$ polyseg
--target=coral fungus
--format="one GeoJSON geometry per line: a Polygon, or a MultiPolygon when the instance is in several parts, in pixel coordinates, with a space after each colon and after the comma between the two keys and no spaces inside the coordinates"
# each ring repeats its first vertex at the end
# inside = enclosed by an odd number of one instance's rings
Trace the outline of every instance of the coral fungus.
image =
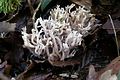
{"type": "Polygon", "coordinates": [[[65,59],[66,58],[73,57],[75,53],[75,51],[71,52],[70,51],[73,47],[81,45],[83,40],[83,37],[87,36],[89,32],[90,29],[95,26],[95,22],[96,20],[93,14],[90,13],[90,10],[88,10],[84,9],[84,6],[80,6],[78,9],[77,7],[76,9],[74,4],[71,5],[64,8],[60,8],[60,6],[58,6],[50,11],[50,15],[48,19],[42,19],[41,17],[37,19],[35,23],[34,22],[34,27],[31,32],[33,33],[28,33],[26,32],[26,28],[23,28],[22,35],[23,35],[22,37],[24,41],[24,46],[28,48],[32,53],[38,56],[40,55],[47,56],[49,61],[55,61],[55,57],[56,58],[57,58],[56,60],[60,60],[60,61],[65,59]],[[75,10],[73,9],[75,8],[75,10]]]}

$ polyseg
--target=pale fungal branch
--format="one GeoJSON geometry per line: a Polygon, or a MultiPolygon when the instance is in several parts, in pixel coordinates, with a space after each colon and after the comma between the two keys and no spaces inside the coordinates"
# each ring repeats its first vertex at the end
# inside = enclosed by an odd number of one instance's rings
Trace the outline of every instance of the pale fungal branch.
{"type": "Polygon", "coordinates": [[[45,57],[47,54],[48,58],[48,61],[64,60],[66,58],[73,57],[75,55],[76,51],[72,50],[74,51],[70,52],[71,48],[82,45],[83,37],[87,36],[89,33],[89,29],[90,31],[93,26],[97,24],[95,24],[93,23],[97,20],[93,17],[95,16],[89,12],[91,11],[89,10],[84,9],[84,6],[74,9],[76,10],[71,10],[75,5],[73,4],[64,8],[61,8],[58,6],[50,11],[50,15],[48,19],[42,19],[41,17],[37,19],[35,23],[34,24],[34,28],[32,29],[32,33],[26,33],[26,28],[23,29],[22,34],[23,34],[24,46],[26,46],[34,54],[39,56],[39,55],[43,54],[45,57]]]}
{"type": "Polygon", "coordinates": [[[118,56],[120,56],[119,49],[118,41],[116,32],[115,27],[113,21],[111,17],[111,15],[108,15],[110,19],[110,21],[112,25],[115,37],[116,43],[117,48],[118,56]]]}

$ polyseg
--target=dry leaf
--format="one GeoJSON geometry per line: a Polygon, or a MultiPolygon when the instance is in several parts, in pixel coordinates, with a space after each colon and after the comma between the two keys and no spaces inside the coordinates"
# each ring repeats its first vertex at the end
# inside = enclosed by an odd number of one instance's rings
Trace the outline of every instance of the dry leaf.
{"type": "Polygon", "coordinates": [[[51,73],[47,73],[49,74],[42,74],[31,76],[25,80],[45,80],[51,75],[53,74],[51,73]]]}
{"type": "Polygon", "coordinates": [[[106,75],[110,76],[110,72],[112,74],[118,74],[120,69],[120,56],[116,58],[107,66],[107,67],[103,69],[98,72],[97,72],[96,76],[96,80],[98,80],[101,76],[102,74],[102,76],[106,75]],[[113,72],[110,71],[111,69],[112,71],[113,72]],[[107,72],[106,73],[106,71],[107,71],[107,72]]]}
{"type": "Polygon", "coordinates": [[[112,75],[109,80],[117,80],[117,76],[116,75],[112,75]]]}
{"type": "Polygon", "coordinates": [[[92,4],[92,1],[90,0],[69,0],[78,5],[83,5],[87,8],[91,8],[92,4]]]}
{"type": "MultiPolygon", "coordinates": [[[[109,34],[114,34],[114,33],[110,20],[108,19],[106,23],[103,25],[103,29],[106,29],[107,30],[109,34]]],[[[116,32],[120,31],[120,22],[117,18],[116,20],[113,20],[113,24],[114,22],[116,32]]]]}
{"type": "Polygon", "coordinates": [[[48,61],[54,66],[63,67],[72,65],[79,64],[80,64],[80,61],[76,60],[69,60],[67,61],[58,61],[52,62],[48,61]]]}
{"type": "Polygon", "coordinates": [[[4,22],[0,22],[0,32],[4,32],[15,31],[16,23],[10,23],[3,21],[4,22]]]}
{"type": "Polygon", "coordinates": [[[107,80],[111,77],[112,71],[113,70],[108,70],[103,73],[102,74],[99,79],[100,80],[107,80]]]}
{"type": "Polygon", "coordinates": [[[89,73],[87,79],[88,80],[95,80],[96,74],[96,73],[95,69],[93,65],[90,65],[89,68],[89,73]]]}

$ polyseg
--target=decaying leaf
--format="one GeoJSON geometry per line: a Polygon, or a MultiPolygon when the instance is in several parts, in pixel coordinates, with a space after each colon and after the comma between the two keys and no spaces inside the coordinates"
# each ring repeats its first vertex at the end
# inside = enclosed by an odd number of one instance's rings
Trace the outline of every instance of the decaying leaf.
{"type": "Polygon", "coordinates": [[[106,78],[110,77],[109,78],[108,80],[110,80],[110,79],[112,75],[115,79],[115,75],[114,77],[113,74],[117,75],[119,73],[120,67],[120,56],[116,58],[107,66],[107,67],[103,69],[96,73],[98,74],[96,75],[96,77],[97,75],[96,80],[101,79],[102,80],[104,77],[104,80],[106,80],[106,78]]]}
{"type": "MultiPolygon", "coordinates": [[[[107,30],[109,34],[114,34],[112,26],[110,20],[108,19],[106,23],[103,25],[103,29],[106,29],[107,30]]],[[[116,32],[120,31],[120,22],[117,18],[116,20],[113,20],[113,24],[114,22],[116,32]]]]}
{"type": "Polygon", "coordinates": [[[111,77],[112,71],[113,70],[108,70],[106,71],[100,76],[99,80],[107,80],[111,77]]]}
{"type": "Polygon", "coordinates": [[[89,73],[87,79],[88,80],[117,80],[118,77],[118,80],[119,80],[120,76],[120,56],[116,58],[109,64],[108,65],[107,67],[97,72],[95,72],[94,66],[91,65],[89,68],[89,73]]]}
{"type": "Polygon", "coordinates": [[[112,70],[107,70],[109,71],[105,71],[101,76],[99,80],[117,80],[117,76],[115,75],[116,74],[112,75],[112,70]]]}
{"type": "Polygon", "coordinates": [[[116,75],[112,75],[109,79],[110,80],[118,80],[116,75]]]}
{"type": "Polygon", "coordinates": [[[82,5],[86,7],[86,8],[90,8],[92,5],[92,0],[69,0],[78,5],[82,5]]]}
{"type": "MultiPolygon", "coordinates": [[[[111,0],[100,0],[101,4],[104,5],[112,5],[111,0]]],[[[113,0],[113,1],[114,1],[115,0],[113,0]]]]}
{"type": "Polygon", "coordinates": [[[51,73],[47,73],[49,74],[42,74],[31,76],[25,80],[46,80],[48,76],[49,78],[49,76],[53,74],[51,73]]]}
{"type": "Polygon", "coordinates": [[[70,61],[61,61],[49,62],[54,66],[63,67],[71,65],[80,64],[80,61],[76,60],[72,60],[70,61]]]}
{"type": "Polygon", "coordinates": [[[89,71],[88,75],[87,80],[95,80],[96,74],[96,73],[95,69],[93,65],[90,65],[89,67],[89,71]]]}
{"type": "Polygon", "coordinates": [[[5,74],[0,73],[0,80],[11,80],[9,78],[4,75],[5,74]]]}
{"type": "Polygon", "coordinates": [[[0,32],[4,32],[15,31],[16,24],[14,23],[10,23],[3,21],[4,22],[0,22],[0,32]]]}

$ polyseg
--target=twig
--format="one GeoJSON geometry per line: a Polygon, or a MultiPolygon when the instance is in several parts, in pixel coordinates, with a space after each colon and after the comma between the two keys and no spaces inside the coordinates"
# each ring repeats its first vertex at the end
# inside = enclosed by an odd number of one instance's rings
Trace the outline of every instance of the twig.
{"type": "Polygon", "coordinates": [[[25,71],[20,74],[16,77],[16,80],[24,80],[22,79],[26,77],[25,76],[29,70],[31,70],[34,66],[34,62],[33,64],[32,60],[30,60],[30,64],[28,66],[25,70],[25,71]]]}
{"type": "Polygon", "coordinates": [[[38,11],[41,4],[41,1],[43,0],[40,0],[40,1],[37,7],[34,11],[32,18],[33,22],[33,26],[35,22],[35,16],[37,12],[38,11]]]}
{"type": "Polygon", "coordinates": [[[36,9],[34,9],[31,3],[31,0],[27,0],[28,2],[28,3],[32,17],[33,26],[34,26],[35,20],[35,16],[37,12],[38,11],[41,4],[41,1],[43,0],[40,0],[38,5],[36,9]]]}
{"type": "Polygon", "coordinates": [[[19,12],[19,7],[17,11],[17,12],[8,19],[6,20],[7,22],[13,19],[19,12]]]}
{"type": "Polygon", "coordinates": [[[0,80],[11,80],[9,78],[2,73],[0,73],[0,80]]]}
{"type": "Polygon", "coordinates": [[[31,3],[31,0],[27,0],[30,10],[32,16],[34,13],[34,9],[31,3]]]}
{"type": "Polygon", "coordinates": [[[117,48],[118,56],[120,55],[119,52],[119,47],[118,43],[117,36],[115,28],[113,21],[111,17],[111,15],[108,15],[110,19],[113,29],[115,37],[116,43],[117,48]]]}

